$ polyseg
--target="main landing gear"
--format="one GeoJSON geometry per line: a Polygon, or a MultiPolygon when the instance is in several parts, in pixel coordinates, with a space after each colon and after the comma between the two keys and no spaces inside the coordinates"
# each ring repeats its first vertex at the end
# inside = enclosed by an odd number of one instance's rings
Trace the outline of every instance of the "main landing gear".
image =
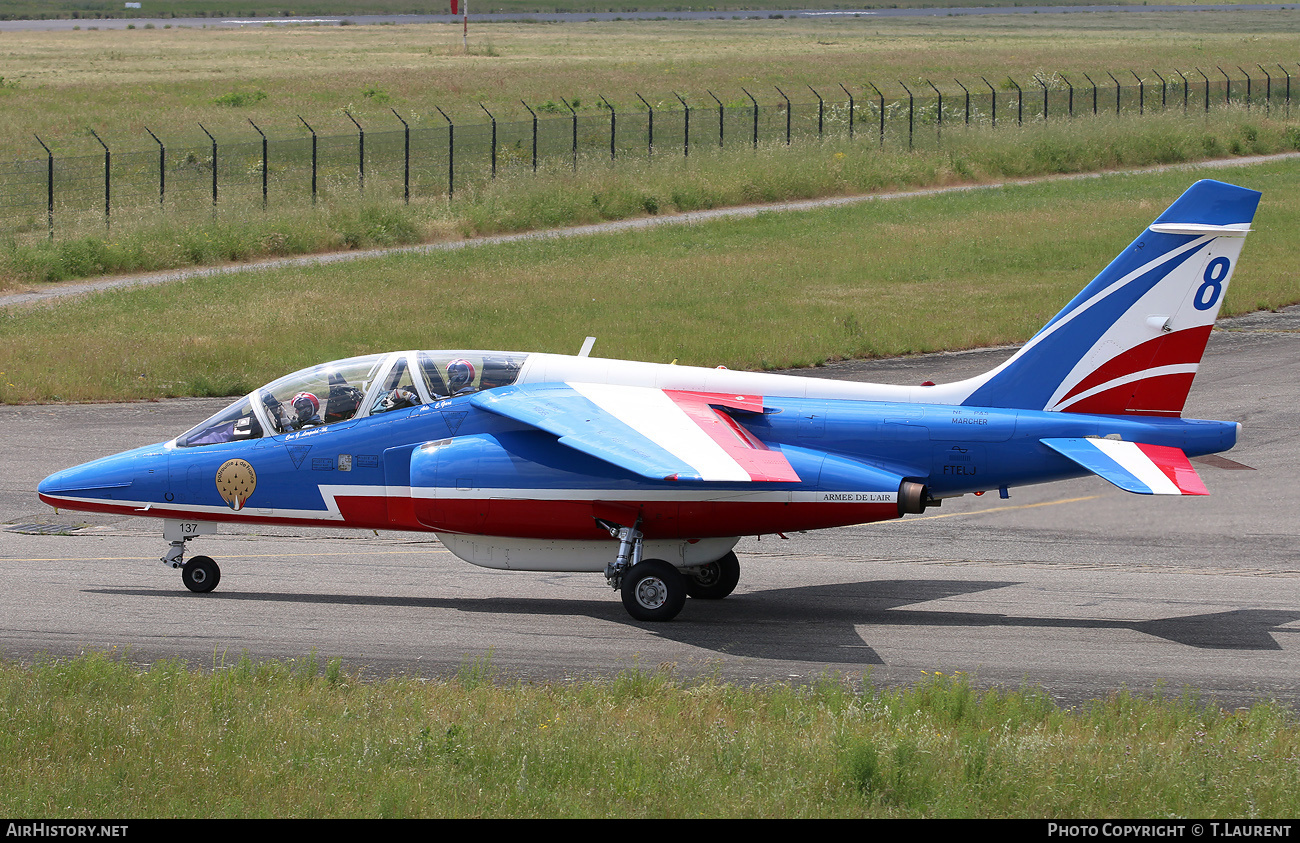
{"type": "Polygon", "coordinates": [[[730,551],[720,558],[684,572],[662,559],[642,559],[644,539],[638,525],[632,528],[608,525],[611,534],[621,541],[617,559],[606,567],[605,574],[610,585],[620,592],[624,607],[633,618],[640,621],[667,621],[675,617],[682,609],[688,596],[698,599],[722,599],[732,593],[739,580],[740,566],[735,553],[730,551]]]}
{"type": "Polygon", "coordinates": [[[204,532],[207,525],[199,522],[183,522],[167,520],[164,524],[164,538],[170,541],[170,547],[161,561],[170,567],[181,569],[182,583],[191,591],[197,593],[206,593],[215,589],[220,580],[220,568],[214,560],[207,556],[195,556],[185,563],[184,558],[186,541],[204,532]]]}

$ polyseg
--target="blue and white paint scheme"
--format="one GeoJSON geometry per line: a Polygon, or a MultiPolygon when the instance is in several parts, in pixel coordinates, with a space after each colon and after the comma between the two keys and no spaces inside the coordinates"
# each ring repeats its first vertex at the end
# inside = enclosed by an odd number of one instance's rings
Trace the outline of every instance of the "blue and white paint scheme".
{"type": "Polygon", "coordinates": [[[261,387],[176,439],[57,472],[39,484],[40,499],[57,507],[161,518],[170,548],[163,561],[182,570],[184,585],[199,594],[215,588],[221,571],[209,557],[184,558],[187,542],[223,523],[339,524],[359,528],[432,531],[455,554],[474,564],[506,569],[603,572],[634,618],[666,621],[682,610],[687,596],[716,600],[732,592],[741,571],[732,548],[741,536],[783,533],[892,519],[939,505],[944,498],[1095,474],[1132,493],[1172,495],[1207,494],[1188,458],[1232,449],[1240,426],[1233,422],[1183,419],[1180,415],[1261,195],[1254,191],[1209,180],[1195,183],[1007,362],[978,377],[945,385],[895,386],[592,358],[589,343],[578,356],[496,351],[402,351],[341,360],[297,372],[261,387]]]}

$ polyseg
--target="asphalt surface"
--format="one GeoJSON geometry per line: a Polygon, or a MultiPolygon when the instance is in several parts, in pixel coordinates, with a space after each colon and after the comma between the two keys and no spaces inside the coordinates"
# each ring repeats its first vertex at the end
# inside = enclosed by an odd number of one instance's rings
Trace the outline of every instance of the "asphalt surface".
{"type": "MultiPolygon", "coordinates": [[[[1298,4],[1203,4],[1038,6],[989,7],[756,11],[752,10],[720,11],[658,11],[493,13],[485,14],[471,13],[470,19],[475,23],[520,21],[535,22],[573,22],[627,20],[744,20],[748,19],[853,17],[899,18],[1043,14],[1121,13],[1181,13],[1193,11],[1261,11],[1294,10],[1298,4]]],[[[73,20],[28,20],[0,21],[0,31],[66,31],[75,28],[124,29],[130,26],[232,28],[295,25],[374,25],[461,23],[462,17],[449,15],[334,15],[326,16],[195,18],[88,18],[73,20]]]]}
{"type": "MultiPolygon", "coordinates": [[[[257,658],[338,657],[367,675],[445,675],[485,657],[507,678],[564,680],[670,664],[682,675],[706,674],[740,682],[807,681],[835,673],[883,684],[910,683],[933,671],[970,673],[978,684],[1038,684],[1069,705],[1122,689],[1192,688],[1228,706],[1269,698],[1300,705],[1300,563],[1297,559],[1298,469],[1293,408],[1300,403],[1300,309],[1224,322],[1215,332],[1189,403],[1188,416],[1243,421],[1242,441],[1228,456],[1252,469],[1197,467],[1212,493],[1208,498],[1151,499],[1122,493],[1097,478],[1012,491],[1011,499],[965,497],[897,522],[741,542],[742,580],[736,594],[721,602],[689,602],[677,620],[658,625],[634,623],[599,575],[513,573],[481,570],[458,561],[428,535],[271,528],[252,533],[229,527],[191,542],[190,552],[216,556],[224,574],[216,592],[192,596],[159,560],[166,547],[158,521],[54,511],[39,502],[33,490],[41,477],[64,466],[175,436],[227,402],[223,399],[112,405],[0,406],[0,572],[0,655],[21,660],[100,649],[124,652],[141,662],[175,655],[203,668],[237,659],[244,651],[257,658]]],[[[903,383],[955,379],[989,368],[1010,353],[1004,349],[837,365],[801,374],[903,383]]]]}

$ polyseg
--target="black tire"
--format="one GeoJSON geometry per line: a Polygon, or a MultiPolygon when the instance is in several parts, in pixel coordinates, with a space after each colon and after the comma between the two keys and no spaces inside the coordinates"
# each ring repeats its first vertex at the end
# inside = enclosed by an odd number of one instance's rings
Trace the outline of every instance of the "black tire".
{"type": "Polygon", "coordinates": [[[215,589],[220,579],[220,568],[212,558],[205,556],[194,556],[182,568],[182,581],[189,590],[196,593],[206,593],[215,589]]]}
{"type": "Polygon", "coordinates": [[[634,566],[623,576],[621,590],[622,601],[629,614],[635,619],[641,621],[667,621],[675,617],[684,606],[686,595],[684,578],[676,568],[663,560],[643,560],[634,566]]]}
{"type": "Polygon", "coordinates": [[[691,598],[717,600],[730,596],[738,583],[740,575],[740,565],[735,552],[729,552],[722,557],[701,567],[688,571],[684,577],[686,592],[691,598]]]}

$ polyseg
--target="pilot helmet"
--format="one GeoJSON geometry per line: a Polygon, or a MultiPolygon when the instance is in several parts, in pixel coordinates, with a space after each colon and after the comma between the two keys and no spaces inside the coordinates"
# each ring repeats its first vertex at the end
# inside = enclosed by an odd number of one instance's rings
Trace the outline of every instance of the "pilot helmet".
{"type": "Polygon", "coordinates": [[[315,416],[319,412],[320,402],[315,394],[308,392],[300,392],[293,397],[291,403],[299,420],[305,421],[315,416]]]}
{"type": "Polygon", "coordinates": [[[448,385],[453,393],[472,384],[475,374],[475,368],[469,361],[462,358],[451,361],[447,366],[448,385]]]}

